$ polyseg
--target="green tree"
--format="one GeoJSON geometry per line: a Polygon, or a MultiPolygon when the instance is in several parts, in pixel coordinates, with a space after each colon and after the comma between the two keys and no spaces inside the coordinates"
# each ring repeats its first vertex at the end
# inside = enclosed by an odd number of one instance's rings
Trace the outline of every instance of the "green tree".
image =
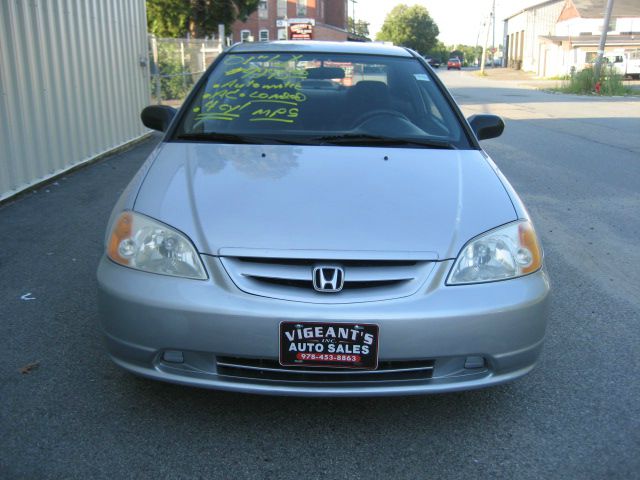
{"type": "Polygon", "coordinates": [[[428,50],[426,56],[433,58],[437,60],[441,63],[446,62],[449,57],[450,48],[446,46],[443,42],[438,41],[435,46],[428,50]]]}
{"type": "Polygon", "coordinates": [[[362,20],[358,20],[354,21],[353,17],[348,17],[348,31],[353,33],[368,40],[370,35],[369,28],[370,23],[362,20]]]}
{"type": "Polygon", "coordinates": [[[236,19],[244,20],[257,9],[260,0],[146,0],[148,28],[150,32],[160,37],[171,37],[176,38],[185,37],[187,32],[194,38],[201,38],[217,33],[219,24],[224,24],[227,30],[236,19]]]}
{"type": "Polygon", "coordinates": [[[476,60],[480,61],[482,54],[482,46],[475,46],[463,45],[459,44],[454,49],[452,46],[451,56],[458,56],[463,62],[465,66],[474,65],[476,60]]]}
{"type": "Polygon", "coordinates": [[[401,4],[393,8],[391,12],[388,14],[380,31],[376,37],[377,40],[386,41],[390,41],[395,44],[411,48],[423,54],[429,51],[437,45],[437,37],[439,33],[438,26],[430,16],[427,9],[419,5],[409,6],[401,4]]]}
{"type": "Polygon", "coordinates": [[[458,49],[454,49],[454,50],[450,52],[449,57],[452,58],[458,58],[464,64],[465,59],[465,55],[463,51],[458,49]]]}

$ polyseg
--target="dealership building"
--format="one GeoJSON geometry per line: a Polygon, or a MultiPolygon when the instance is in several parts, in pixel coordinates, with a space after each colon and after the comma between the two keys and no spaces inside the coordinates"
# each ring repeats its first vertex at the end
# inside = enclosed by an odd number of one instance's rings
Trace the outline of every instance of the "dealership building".
{"type": "Polygon", "coordinates": [[[260,0],[258,9],[245,22],[237,21],[232,26],[233,42],[254,41],[287,40],[320,40],[333,41],[362,40],[362,38],[349,32],[347,27],[348,17],[348,0],[260,0]]]}

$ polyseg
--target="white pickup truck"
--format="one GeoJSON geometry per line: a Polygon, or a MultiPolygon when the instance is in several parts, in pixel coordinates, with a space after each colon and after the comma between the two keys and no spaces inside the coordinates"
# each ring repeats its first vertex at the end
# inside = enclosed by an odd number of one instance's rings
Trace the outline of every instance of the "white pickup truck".
{"type": "Polygon", "coordinates": [[[635,78],[640,78],[640,49],[633,51],[610,53],[605,54],[603,58],[606,64],[612,65],[616,72],[624,76],[635,78]]]}

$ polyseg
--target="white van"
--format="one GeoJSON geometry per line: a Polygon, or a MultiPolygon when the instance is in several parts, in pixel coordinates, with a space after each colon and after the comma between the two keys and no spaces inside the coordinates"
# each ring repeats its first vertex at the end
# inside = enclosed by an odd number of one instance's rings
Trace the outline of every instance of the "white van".
{"type": "Polygon", "coordinates": [[[635,78],[640,78],[640,48],[633,51],[619,52],[607,54],[603,57],[605,64],[612,65],[616,72],[624,76],[635,78]]]}

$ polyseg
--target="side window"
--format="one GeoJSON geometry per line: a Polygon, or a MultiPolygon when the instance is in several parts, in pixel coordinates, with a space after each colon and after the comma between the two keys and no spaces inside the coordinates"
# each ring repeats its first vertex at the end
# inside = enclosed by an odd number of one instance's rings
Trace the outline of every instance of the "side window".
{"type": "Polygon", "coordinates": [[[356,64],[354,67],[354,80],[359,81],[378,81],[383,83],[388,84],[387,73],[387,67],[383,65],[356,64]]]}
{"type": "Polygon", "coordinates": [[[261,19],[267,19],[268,17],[268,0],[260,0],[258,6],[258,11],[260,20],[261,19]]]}
{"type": "Polygon", "coordinates": [[[297,16],[303,17],[307,15],[307,0],[297,0],[297,16]]]}
{"type": "Polygon", "coordinates": [[[418,121],[418,125],[426,132],[433,135],[460,138],[460,131],[456,128],[452,128],[457,123],[441,95],[437,91],[432,94],[431,90],[438,89],[429,79],[423,79],[421,75],[415,79],[421,97],[425,115],[422,121],[418,121]]]}
{"type": "Polygon", "coordinates": [[[444,118],[440,110],[436,106],[432,99],[431,95],[428,90],[426,82],[422,81],[417,81],[420,87],[420,91],[423,97],[423,100],[428,114],[435,118],[441,122],[444,122],[444,118]]]}

